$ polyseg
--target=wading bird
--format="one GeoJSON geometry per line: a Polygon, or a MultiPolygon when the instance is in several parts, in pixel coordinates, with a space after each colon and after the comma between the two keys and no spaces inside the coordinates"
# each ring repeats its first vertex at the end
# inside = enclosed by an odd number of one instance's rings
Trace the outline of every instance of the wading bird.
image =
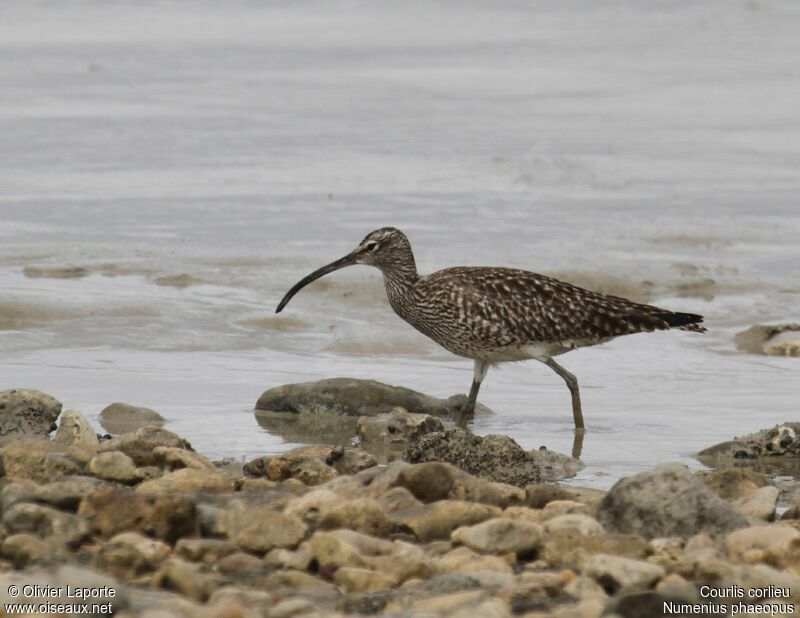
{"type": "Polygon", "coordinates": [[[504,362],[534,359],[541,361],[564,379],[571,393],[574,422],[577,432],[582,433],[584,426],[577,378],[554,360],[554,356],[582,347],[604,343],[620,335],[673,328],[705,333],[702,315],[675,312],[613,296],[590,291],[550,277],[523,270],[498,267],[452,267],[426,275],[418,274],[409,240],[398,228],[386,227],[372,232],[349,254],[309,274],[291,288],[277,306],[276,313],[280,312],[297,292],[311,282],[331,272],[355,264],[373,265],[382,271],[388,299],[393,310],[409,324],[454,354],[474,359],[474,377],[466,405],[461,411],[462,419],[474,412],[478,391],[490,365],[504,362]]]}

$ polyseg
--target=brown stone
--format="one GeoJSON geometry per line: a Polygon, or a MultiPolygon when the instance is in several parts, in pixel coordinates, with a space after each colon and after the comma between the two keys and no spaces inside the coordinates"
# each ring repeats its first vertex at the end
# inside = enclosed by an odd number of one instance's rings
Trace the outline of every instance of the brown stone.
{"type": "Polygon", "coordinates": [[[644,538],[637,535],[616,533],[591,536],[585,536],[578,530],[574,528],[565,528],[551,532],[545,536],[539,554],[541,559],[552,565],[562,565],[568,562],[571,553],[576,550],[581,550],[589,554],[603,553],[617,555],[634,559],[644,559],[652,553],[652,549],[644,538]]]}
{"type": "Polygon", "coordinates": [[[118,451],[109,451],[107,452],[99,453],[88,462],[87,471],[92,475],[99,478],[112,481],[116,481],[127,484],[135,483],[138,479],[135,466],[132,459],[127,455],[118,451]]]}
{"type": "Polygon", "coordinates": [[[231,503],[222,516],[222,525],[226,532],[229,540],[245,550],[256,552],[266,552],[276,547],[283,548],[289,548],[296,547],[305,536],[308,530],[306,524],[298,518],[275,510],[268,506],[258,505],[249,505],[241,503],[231,503]]]}
{"type": "Polygon", "coordinates": [[[101,443],[100,451],[121,451],[129,456],[137,466],[157,466],[162,459],[154,453],[155,449],[160,446],[186,449],[191,450],[189,443],[172,432],[156,426],[147,425],[131,433],[126,433],[101,443]]]}
{"type": "Polygon", "coordinates": [[[215,470],[214,465],[204,456],[194,451],[183,448],[166,446],[159,446],[153,449],[153,455],[158,467],[174,470],[185,468],[191,468],[201,470],[215,470]]]}
{"type": "Polygon", "coordinates": [[[73,460],[72,468],[79,470],[93,454],[73,446],[67,446],[40,438],[21,438],[5,445],[2,449],[2,461],[6,476],[11,478],[28,479],[41,483],[50,481],[67,474],[66,467],[55,465],[56,461],[50,456],[54,455],[63,458],[68,457],[73,460]]]}
{"type": "Polygon", "coordinates": [[[95,559],[96,566],[111,573],[123,580],[132,580],[146,573],[153,572],[170,553],[169,546],[160,541],[146,537],[136,532],[124,532],[113,537],[102,546],[95,559]]]}
{"type": "Polygon", "coordinates": [[[397,485],[405,488],[416,498],[424,503],[428,503],[447,498],[456,483],[451,470],[453,466],[448,466],[440,462],[429,462],[410,467],[400,473],[397,479],[397,485]]]}
{"type": "Polygon", "coordinates": [[[368,569],[352,567],[343,567],[338,569],[334,574],[334,583],[343,589],[347,592],[369,592],[392,587],[397,583],[393,578],[385,574],[368,569]]]}
{"type": "Polygon", "coordinates": [[[233,492],[235,487],[235,480],[229,474],[212,470],[188,467],[174,470],[163,475],[163,476],[142,482],[136,489],[137,492],[167,493],[186,492],[201,492],[218,493],[233,492]]]}
{"type": "Polygon", "coordinates": [[[184,538],[178,540],[174,549],[175,555],[190,561],[201,562],[208,564],[212,564],[224,557],[230,555],[239,551],[238,546],[226,540],[220,539],[192,538],[184,538]]]}
{"type": "Polygon", "coordinates": [[[199,602],[204,603],[223,582],[219,576],[209,570],[206,565],[191,562],[178,558],[170,557],[160,566],[160,576],[158,580],[162,587],[176,590],[185,596],[199,602]]]}
{"type": "Polygon", "coordinates": [[[42,538],[53,537],[74,549],[90,536],[89,527],[84,519],[73,514],[64,512],[50,507],[31,503],[16,503],[3,513],[2,523],[10,533],[29,532],[37,535],[42,538]]]}
{"type": "Polygon", "coordinates": [[[24,532],[10,535],[3,540],[1,553],[3,557],[11,560],[16,569],[22,569],[32,562],[53,554],[63,555],[67,554],[67,549],[59,540],[52,537],[44,539],[35,534],[24,532]]]}
{"type": "Polygon", "coordinates": [[[340,528],[348,528],[366,534],[377,536],[388,536],[393,528],[393,524],[376,500],[364,498],[345,502],[324,513],[318,521],[318,527],[322,530],[340,528]]]}
{"type": "Polygon", "coordinates": [[[499,508],[487,505],[458,501],[443,500],[402,511],[396,511],[390,514],[390,519],[399,529],[408,531],[422,542],[449,538],[453,530],[460,526],[476,524],[489,518],[498,516],[502,513],[499,508]]]}
{"type": "Polygon", "coordinates": [[[125,488],[95,492],[85,497],[79,506],[78,514],[87,519],[93,532],[107,538],[125,530],[135,530],[147,535],[172,543],[179,537],[192,535],[197,528],[195,501],[188,496],[134,492],[125,488]]]}
{"type": "Polygon", "coordinates": [[[327,465],[322,457],[316,455],[300,452],[302,453],[291,453],[279,456],[263,456],[250,461],[244,467],[245,474],[254,477],[265,477],[273,481],[282,481],[292,478],[296,479],[308,486],[319,485],[339,476],[335,469],[327,465]]]}
{"type": "Polygon", "coordinates": [[[698,472],[698,477],[720,497],[726,500],[731,501],[747,496],[758,488],[763,487],[767,484],[766,476],[746,468],[732,467],[719,470],[698,472]]]}

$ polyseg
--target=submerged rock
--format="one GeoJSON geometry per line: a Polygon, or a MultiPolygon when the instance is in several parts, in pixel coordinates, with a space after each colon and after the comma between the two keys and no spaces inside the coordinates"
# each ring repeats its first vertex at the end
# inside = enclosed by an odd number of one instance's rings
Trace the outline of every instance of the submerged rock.
{"type": "Polygon", "coordinates": [[[376,381],[347,378],[333,378],[319,381],[284,385],[269,390],[263,393],[256,404],[256,410],[263,410],[275,412],[287,412],[295,414],[310,414],[331,413],[348,416],[373,416],[391,411],[394,407],[401,407],[410,412],[448,417],[458,410],[460,398],[440,399],[403,387],[387,385],[376,381]]]}
{"type": "MultiPolygon", "coordinates": [[[[264,392],[256,403],[255,414],[259,425],[289,441],[298,442],[321,442],[329,444],[348,443],[356,433],[356,423],[359,417],[374,417],[389,413],[395,408],[401,408],[412,414],[423,414],[448,418],[458,411],[465,401],[464,395],[457,395],[444,400],[402,387],[389,385],[374,381],[349,378],[335,378],[316,382],[283,385],[264,392]]],[[[480,406],[479,412],[488,410],[480,406]]]]}
{"type": "Polygon", "coordinates": [[[0,447],[21,437],[30,436],[48,437],[51,432],[56,429],[55,422],[61,412],[62,404],[52,397],[37,390],[27,389],[8,389],[0,392],[0,447]]]}
{"type": "Polygon", "coordinates": [[[699,452],[696,456],[698,460],[707,465],[715,467],[722,465],[730,465],[735,460],[739,462],[764,456],[779,456],[796,457],[800,456],[800,422],[788,422],[714,445],[699,452]]]}
{"type": "Polygon", "coordinates": [[[689,536],[698,532],[704,532],[712,536],[717,536],[748,525],[748,520],[731,505],[720,498],[690,472],[686,466],[679,464],[664,464],[651,471],[644,472],[621,480],[608,492],[598,506],[597,519],[608,531],[638,534],[648,539],[672,536],[689,536]]]}
{"type": "Polygon", "coordinates": [[[120,402],[116,402],[109,405],[100,412],[100,424],[107,431],[112,434],[119,434],[131,432],[148,425],[160,426],[166,421],[159,413],[149,408],[136,406],[120,402]]]}
{"type": "Polygon", "coordinates": [[[765,325],[759,324],[752,326],[746,330],[738,333],[734,337],[734,342],[739,350],[755,354],[765,354],[783,356],[800,356],[800,324],[794,323],[793,324],[771,325],[765,325]]]}

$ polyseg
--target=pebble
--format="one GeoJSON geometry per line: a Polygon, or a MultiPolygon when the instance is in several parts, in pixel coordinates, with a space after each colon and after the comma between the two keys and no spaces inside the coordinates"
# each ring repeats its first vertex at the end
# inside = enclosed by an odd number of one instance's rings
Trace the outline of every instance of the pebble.
{"type": "Polygon", "coordinates": [[[100,453],[91,459],[87,465],[87,471],[94,476],[105,480],[116,481],[127,484],[132,484],[139,480],[136,471],[136,467],[132,459],[124,453],[119,451],[109,451],[100,453]]]}
{"type": "Polygon", "coordinates": [[[542,527],[537,524],[505,518],[495,518],[473,526],[457,528],[451,535],[451,540],[455,543],[460,543],[478,551],[499,554],[514,553],[518,555],[526,555],[538,548],[541,544],[543,534],[542,527]]]}
{"type": "Polygon", "coordinates": [[[666,574],[665,570],[660,566],[639,560],[604,554],[599,554],[589,557],[585,570],[586,575],[592,578],[607,591],[615,592],[622,588],[639,587],[649,587],[666,574]]]}
{"type": "MultiPolygon", "coordinates": [[[[103,585],[115,588],[114,608],[121,617],[224,617],[291,616],[351,618],[360,615],[455,617],[465,616],[567,618],[650,615],[666,600],[700,603],[699,585],[717,582],[748,588],[785,587],[793,590],[789,602],[800,605],[800,527],[795,519],[773,524],[777,491],[763,476],[741,468],[693,475],[683,466],[669,465],[623,480],[608,493],[547,485],[516,486],[475,476],[450,463],[397,461],[379,467],[358,448],[317,445],[251,460],[242,471],[229,461],[216,467],[178,435],[151,425],[92,445],[91,426],[79,412],[62,415],[60,440],[24,437],[8,442],[0,453],[7,474],[0,484],[0,601],[9,603],[8,586],[22,583],[103,585]]],[[[406,419],[411,440],[426,419],[392,411],[390,423],[406,419]]],[[[514,446],[497,436],[479,445],[514,446]]]]}

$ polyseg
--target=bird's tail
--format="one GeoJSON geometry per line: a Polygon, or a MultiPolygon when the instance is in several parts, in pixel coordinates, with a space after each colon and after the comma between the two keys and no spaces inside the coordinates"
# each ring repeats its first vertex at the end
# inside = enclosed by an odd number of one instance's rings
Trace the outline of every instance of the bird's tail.
{"type": "Polygon", "coordinates": [[[703,321],[703,316],[696,314],[676,312],[665,312],[657,316],[665,321],[669,326],[681,330],[697,332],[706,332],[706,328],[701,324],[703,321]]]}

